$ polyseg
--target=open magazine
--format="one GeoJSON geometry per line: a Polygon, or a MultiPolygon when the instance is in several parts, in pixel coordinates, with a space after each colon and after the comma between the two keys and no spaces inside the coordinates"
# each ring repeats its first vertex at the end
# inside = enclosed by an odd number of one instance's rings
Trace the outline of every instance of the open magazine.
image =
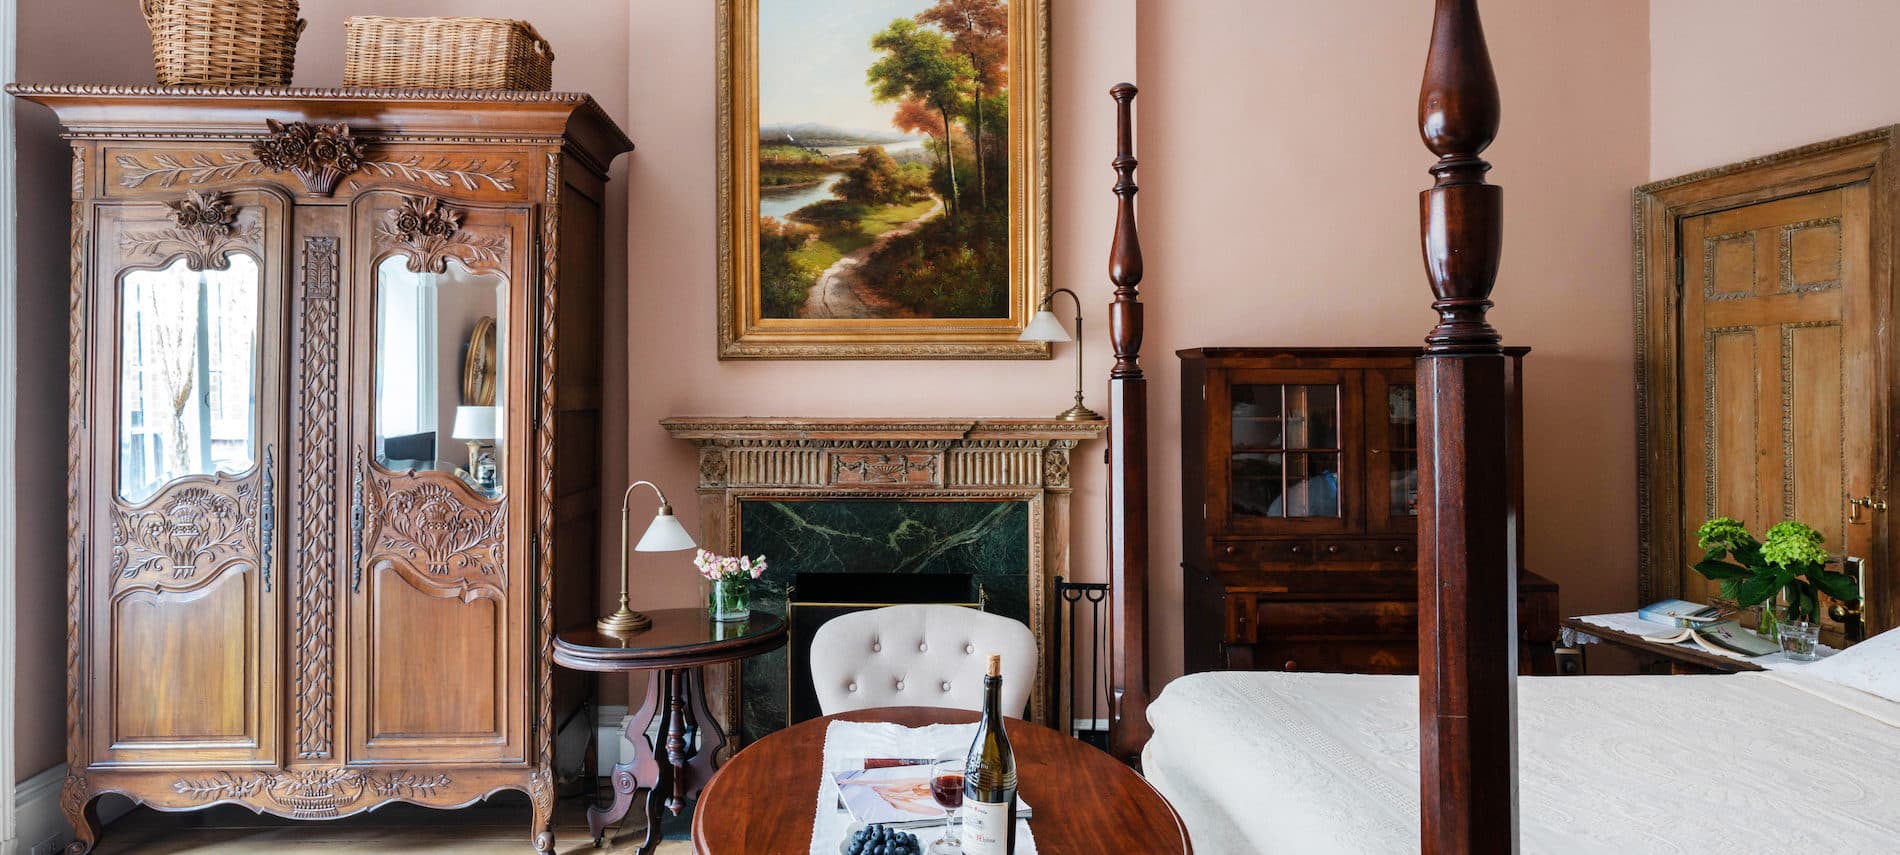
{"type": "MultiPolygon", "coordinates": [[[[945,815],[931,794],[932,760],[873,758],[865,760],[863,769],[836,770],[830,773],[838,788],[843,809],[858,823],[880,824],[903,828],[943,824],[945,815]]],[[[1031,817],[1030,809],[1018,796],[1017,817],[1024,819],[1031,817]]]]}
{"type": "Polygon", "coordinates": [[[1762,638],[1750,630],[1744,629],[1734,620],[1723,620],[1689,627],[1683,627],[1669,634],[1642,636],[1647,641],[1672,644],[1691,641],[1708,652],[1719,654],[1729,652],[1751,657],[1777,652],[1782,648],[1777,641],[1762,638]]]}

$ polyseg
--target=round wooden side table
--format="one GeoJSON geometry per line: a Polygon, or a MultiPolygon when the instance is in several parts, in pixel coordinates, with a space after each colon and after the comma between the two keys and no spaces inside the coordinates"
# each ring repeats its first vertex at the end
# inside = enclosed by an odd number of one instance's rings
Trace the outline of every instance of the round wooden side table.
{"type": "Polygon", "coordinates": [[[695,798],[716,772],[716,756],[727,740],[705,704],[702,666],[739,661],[777,648],[786,642],[786,625],[781,617],[756,611],[744,622],[713,622],[703,608],[649,611],[650,628],[626,635],[602,633],[591,625],[558,633],[554,645],[554,663],[574,670],[614,673],[653,671],[640,711],[627,721],[624,734],[636,749],[631,763],[617,763],[612,771],[613,803],[589,807],[586,817],[597,847],[604,844],[604,829],[626,817],[638,788],[650,788],[646,803],[647,834],[639,855],[650,855],[660,842],[662,807],[676,816],[686,799],[695,798]],[[648,741],[646,732],[657,719],[663,744],[648,741]]]}
{"type": "MultiPolygon", "coordinates": [[[[1005,724],[1017,761],[1021,797],[1034,810],[1029,823],[1038,851],[1052,855],[1072,853],[1142,853],[1146,855],[1192,855],[1187,829],[1174,809],[1146,780],[1106,753],[1047,727],[1011,718],[1005,724]]],[[[697,855],[758,855],[810,852],[826,730],[832,721],[880,721],[911,727],[975,722],[976,712],[941,708],[891,707],[855,711],[805,721],[764,737],[734,756],[707,784],[693,819],[692,840],[697,855]]]]}

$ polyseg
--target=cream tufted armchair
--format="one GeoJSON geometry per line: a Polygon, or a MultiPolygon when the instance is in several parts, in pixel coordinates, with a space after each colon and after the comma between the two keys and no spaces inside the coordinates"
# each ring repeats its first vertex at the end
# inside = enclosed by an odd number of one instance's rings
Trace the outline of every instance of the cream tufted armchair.
{"type": "Polygon", "coordinates": [[[983,679],[988,653],[1002,654],[1004,712],[1020,717],[1033,686],[1037,665],[1037,644],[1031,631],[1019,621],[969,608],[945,605],[903,605],[847,614],[825,623],[813,636],[810,660],[816,694],[824,714],[884,706],[944,707],[979,710],[983,702],[983,679]]]}

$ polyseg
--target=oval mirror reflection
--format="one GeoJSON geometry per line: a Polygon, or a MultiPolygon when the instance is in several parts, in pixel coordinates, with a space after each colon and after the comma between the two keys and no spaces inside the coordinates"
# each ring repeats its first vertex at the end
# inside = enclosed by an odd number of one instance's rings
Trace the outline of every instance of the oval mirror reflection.
{"type": "Polygon", "coordinates": [[[503,276],[472,272],[451,260],[445,273],[411,271],[404,256],[392,256],[377,265],[374,426],[377,462],[388,469],[452,472],[485,496],[501,495],[506,423],[502,367],[505,363],[507,288],[503,276]]]}
{"type": "Polygon", "coordinates": [[[120,340],[119,489],[122,498],[133,503],[147,500],[169,482],[184,476],[247,472],[257,461],[260,270],[250,255],[231,254],[227,270],[192,270],[182,257],[164,269],[135,271],[123,277],[119,304],[122,327],[120,340]]]}

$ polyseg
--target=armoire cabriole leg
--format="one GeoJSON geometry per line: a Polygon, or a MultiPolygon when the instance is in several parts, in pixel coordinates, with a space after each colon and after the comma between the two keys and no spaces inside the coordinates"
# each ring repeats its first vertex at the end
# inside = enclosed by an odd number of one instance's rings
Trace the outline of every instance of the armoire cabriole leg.
{"type": "Polygon", "coordinates": [[[529,792],[533,813],[531,830],[533,846],[539,855],[553,855],[555,844],[553,821],[555,802],[555,790],[551,769],[542,769],[531,773],[529,792]]]}
{"type": "Polygon", "coordinates": [[[1440,321],[1426,338],[1426,354],[1417,362],[1419,481],[1418,555],[1420,669],[1421,836],[1424,855],[1498,855],[1517,851],[1517,815],[1515,742],[1516,596],[1511,554],[1507,366],[1498,334],[1485,320],[1500,258],[1502,191],[1484,181],[1489,166],[1480,156],[1499,129],[1499,98],[1475,0],[1438,0],[1418,108],[1422,138],[1439,160],[1431,169],[1435,185],[1421,194],[1421,248],[1440,321]]]}
{"type": "Polygon", "coordinates": [[[101,832],[101,825],[97,809],[97,797],[90,793],[85,778],[77,775],[68,775],[62,787],[62,811],[74,831],[75,839],[65,850],[66,855],[87,855],[95,848],[101,832]]]}

